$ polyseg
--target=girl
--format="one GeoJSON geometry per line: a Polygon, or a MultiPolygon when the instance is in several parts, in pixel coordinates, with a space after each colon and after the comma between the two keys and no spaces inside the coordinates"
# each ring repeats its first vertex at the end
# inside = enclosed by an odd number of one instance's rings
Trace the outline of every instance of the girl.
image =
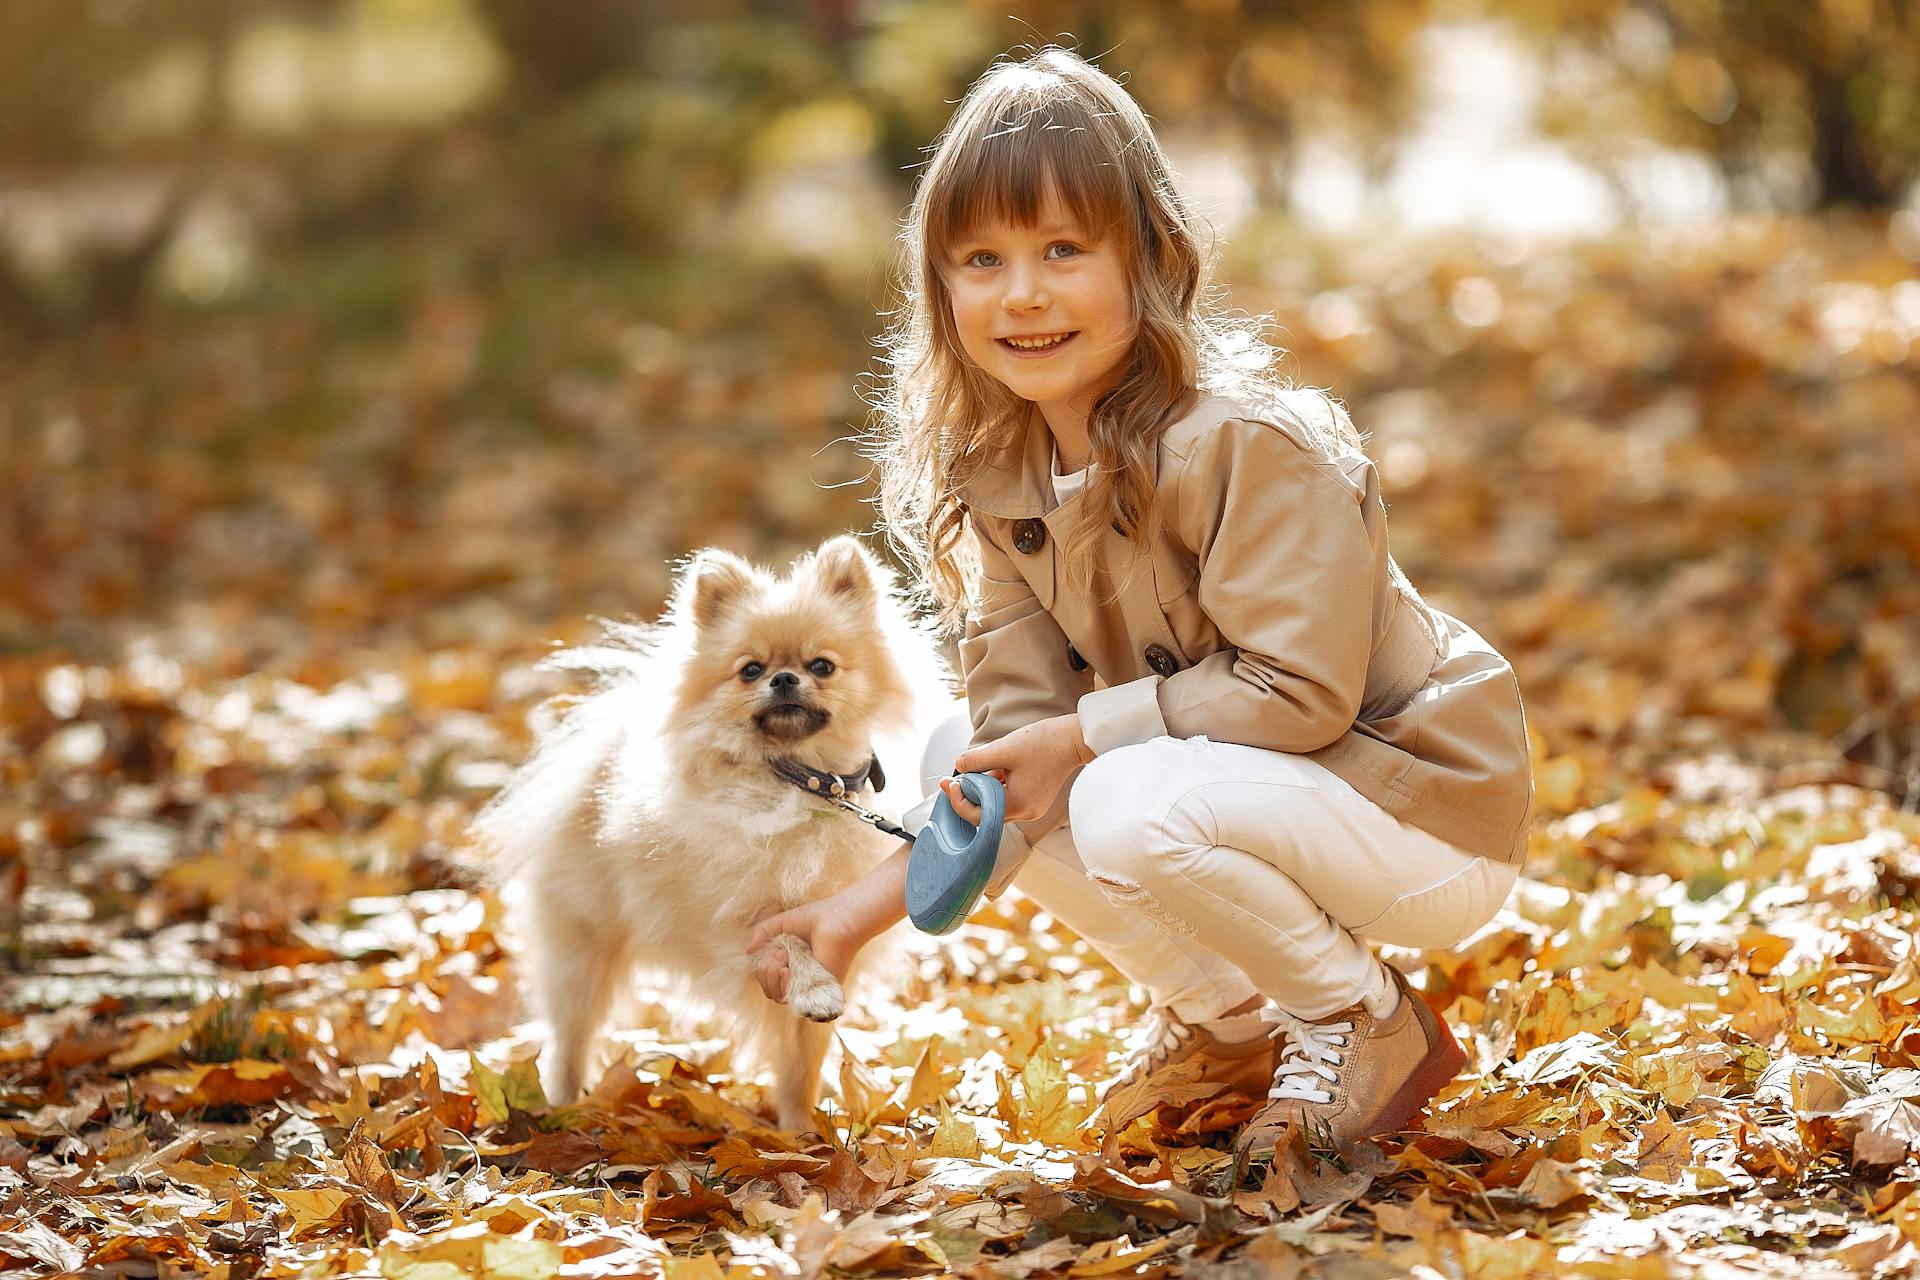
{"type": "MultiPolygon", "coordinates": [[[[1421,600],[1389,555],[1378,479],[1345,412],[1324,394],[1274,381],[1255,319],[1230,319],[1207,303],[1198,224],[1143,113],[1117,82],[1070,51],[1050,46],[1022,62],[996,64],[965,96],[920,179],[904,234],[903,310],[890,342],[879,451],[882,513],[960,639],[972,730],[954,769],[1002,776],[1010,821],[988,893],[1016,884],[1152,995],[1152,1021],[1122,1080],[1181,1061],[1270,1102],[1238,1139],[1244,1155],[1268,1154],[1296,1125],[1343,1143],[1402,1129],[1465,1062],[1451,1032],[1368,941],[1424,948],[1453,946],[1488,920],[1511,891],[1524,857],[1531,786],[1521,700],[1510,665],[1469,627],[1421,600]]],[[[803,936],[836,975],[865,941],[904,915],[905,851],[850,890],[762,922],[750,949],[781,931],[803,936]]],[[[781,998],[785,951],[756,956],[762,987],[781,998]]],[[[952,780],[941,781],[962,816],[978,819],[952,780]]]]}

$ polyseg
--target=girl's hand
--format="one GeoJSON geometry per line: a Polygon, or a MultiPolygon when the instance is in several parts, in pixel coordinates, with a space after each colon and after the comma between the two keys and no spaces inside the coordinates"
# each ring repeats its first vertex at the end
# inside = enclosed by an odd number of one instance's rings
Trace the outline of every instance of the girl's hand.
{"type": "MultiPolygon", "coordinates": [[[[1005,784],[1007,821],[1023,821],[1041,817],[1050,810],[1067,778],[1078,767],[1094,758],[1082,737],[1077,713],[1037,721],[991,742],[964,752],[954,763],[959,772],[984,772],[993,774],[1005,784]]],[[[966,798],[956,778],[946,778],[940,784],[958,816],[977,826],[981,809],[966,798]]]]}
{"type": "Polygon", "coordinates": [[[778,935],[791,934],[806,942],[815,956],[837,981],[844,982],[851,963],[870,937],[843,904],[840,894],[778,913],[756,923],[747,950],[754,964],[754,975],[769,999],[785,1003],[789,976],[786,948],[767,945],[778,935]]]}

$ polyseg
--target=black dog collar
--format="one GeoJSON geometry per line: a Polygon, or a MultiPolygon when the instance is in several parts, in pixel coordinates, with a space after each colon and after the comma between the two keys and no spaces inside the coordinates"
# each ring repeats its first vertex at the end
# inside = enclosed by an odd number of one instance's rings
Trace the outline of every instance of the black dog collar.
{"type": "Polygon", "coordinates": [[[791,759],[777,759],[771,762],[773,770],[778,776],[803,790],[830,798],[838,798],[855,793],[870,784],[875,791],[883,789],[887,783],[878,759],[875,755],[857,772],[843,775],[813,768],[791,759]]]}

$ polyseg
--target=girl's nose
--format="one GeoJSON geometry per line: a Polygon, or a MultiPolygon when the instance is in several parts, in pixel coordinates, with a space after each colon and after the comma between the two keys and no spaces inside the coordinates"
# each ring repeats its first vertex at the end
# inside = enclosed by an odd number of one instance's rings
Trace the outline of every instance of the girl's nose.
{"type": "Polygon", "coordinates": [[[1026,310],[1038,305],[1043,305],[1049,300],[1037,269],[1016,265],[1006,274],[1003,304],[1008,310],[1026,310]]]}

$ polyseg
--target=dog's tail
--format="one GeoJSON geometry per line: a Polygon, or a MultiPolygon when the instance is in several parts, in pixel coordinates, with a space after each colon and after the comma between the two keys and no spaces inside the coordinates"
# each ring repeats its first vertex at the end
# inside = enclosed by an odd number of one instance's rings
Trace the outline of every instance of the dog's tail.
{"type": "Polygon", "coordinates": [[[622,743],[631,734],[657,729],[658,710],[651,691],[660,684],[662,663],[669,660],[659,628],[599,619],[604,633],[598,642],[559,650],[539,662],[537,670],[586,672],[595,687],[587,695],[552,699],[544,708],[552,717],[536,734],[532,754],[471,821],[462,860],[472,873],[495,888],[503,886],[549,842],[579,839],[579,825],[596,822],[596,798],[606,785],[622,743]]]}

